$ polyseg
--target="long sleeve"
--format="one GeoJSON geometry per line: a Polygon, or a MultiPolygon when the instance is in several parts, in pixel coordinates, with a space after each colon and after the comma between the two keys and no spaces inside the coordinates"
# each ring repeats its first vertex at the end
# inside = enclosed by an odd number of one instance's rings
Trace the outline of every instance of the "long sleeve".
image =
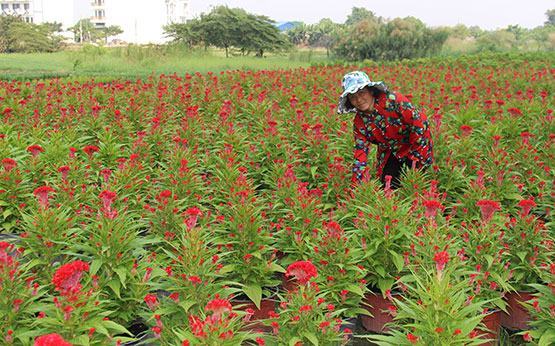
{"type": "Polygon", "coordinates": [[[367,163],[368,157],[369,145],[372,141],[372,136],[370,132],[366,130],[364,122],[359,114],[355,116],[353,129],[354,137],[354,159],[352,171],[352,182],[355,183],[360,182],[364,177],[368,175],[367,170],[367,163]]]}
{"type": "Polygon", "coordinates": [[[416,162],[419,167],[431,165],[433,160],[432,153],[432,140],[430,132],[429,125],[426,115],[413,106],[405,97],[400,103],[399,109],[405,123],[409,130],[409,140],[410,148],[408,154],[408,158],[416,162]]]}

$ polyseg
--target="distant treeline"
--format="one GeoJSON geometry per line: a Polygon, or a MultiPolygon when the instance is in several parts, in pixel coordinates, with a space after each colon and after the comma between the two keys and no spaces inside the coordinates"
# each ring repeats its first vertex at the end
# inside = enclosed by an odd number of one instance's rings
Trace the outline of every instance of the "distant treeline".
{"type": "MultiPolygon", "coordinates": [[[[193,20],[169,25],[164,28],[167,36],[172,39],[171,43],[191,48],[202,47],[215,47],[225,50],[226,55],[254,55],[262,57],[267,52],[285,51],[297,46],[326,49],[328,56],[351,61],[368,59],[380,61],[427,57],[443,54],[516,51],[555,51],[555,8],[546,12],[547,19],[544,24],[533,29],[526,29],[514,24],[503,29],[487,31],[475,26],[458,25],[447,27],[431,28],[415,17],[387,19],[377,16],[368,9],[355,7],[344,23],[335,23],[329,19],[323,19],[315,25],[292,21],[290,30],[280,32],[272,19],[265,16],[251,14],[242,9],[219,6],[193,20]]],[[[57,24],[31,24],[14,17],[0,16],[0,52],[21,52],[54,51],[62,48],[62,40],[57,34],[61,27],[57,24]]],[[[102,31],[92,28],[90,23],[85,20],[68,29],[74,33],[76,42],[90,42],[100,44],[107,42],[109,37],[122,33],[118,27],[110,27],[102,31]]]]}

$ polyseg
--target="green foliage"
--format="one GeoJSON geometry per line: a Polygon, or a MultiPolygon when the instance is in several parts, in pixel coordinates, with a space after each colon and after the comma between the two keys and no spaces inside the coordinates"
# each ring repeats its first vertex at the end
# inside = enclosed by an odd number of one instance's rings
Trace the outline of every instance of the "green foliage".
{"type": "Polygon", "coordinates": [[[24,53],[37,52],[52,52],[58,50],[61,45],[61,38],[54,34],[60,31],[60,24],[56,23],[45,23],[39,25],[25,22],[22,18],[14,16],[0,16],[0,53],[13,53],[20,52],[24,53]]]}
{"type": "Polygon", "coordinates": [[[182,24],[172,24],[165,27],[165,33],[175,41],[191,46],[202,44],[206,47],[211,46],[225,49],[227,58],[229,54],[229,49],[233,47],[239,49],[243,55],[255,52],[257,56],[262,57],[265,51],[279,51],[289,47],[289,43],[284,35],[273,25],[273,21],[265,16],[251,14],[242,9],[223,6],[217,6],[210,13],[201,15],[200,19],[195,19],[182,24]]]}
{"type": "Polygon", "coordinates": [[[421,21],[413,17],[396,18],[383,24],[377,18],[372,18],[361,20],[349,28],[346,34],[342,36],[334,50],[337,55],[352,60],[372,59],[377,60],[396,60],[429,56],[438,53],[447,38],[447,33],[440,29],[430,29],[421,21]]]}
{"type": "Polygon", "coordinates": [[[81,43],[88,42],[93,43],[97,43],[102,42],[107,43],[109,37],[116,36],[124,32],[119,26],[115,25],[99,28],[94,25],[89,19],[81,19],[72,27],[68,30],[74,33],[74,38],[76,42],[81,43]]]}

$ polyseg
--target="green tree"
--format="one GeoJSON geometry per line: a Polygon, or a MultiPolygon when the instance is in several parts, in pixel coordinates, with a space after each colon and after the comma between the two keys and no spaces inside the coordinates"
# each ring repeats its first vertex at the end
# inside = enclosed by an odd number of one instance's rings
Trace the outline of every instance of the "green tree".
{"type": "Polygon", "coordinates": [[[289,44],[287,36],[279,31],[272,20],[265,16],[251,14],[242,9],[219,6],[214,8],[208,14],[201,14],[200,18],[186,23],[169,25],[164,28],[167,36],[172,37],[174,41],[194,45],[202,43],[206,46],[213,46],[224,49],[228,58],[230,48],[238,48],[244,55],[255,51],[257,56],[263,57],[265,51],[275,51],[288,48],[289,44]]]}
{"type": "Polygon", "coordinates": [[[0,52],[10,53],[17,52],[50,52],[58,50],[61,45],[61,37],[55,34],[61,29],[61,24],[55,23],[45,23],[39,25],[25,22],[21,17],[11,16],[0,16],[0,52]]]}
{"type": "Polygon", "coordinates": [[[547,21],[543,24],[547,25],[551,25],[555,26],[555,9],[551,9],[546,11],[547,21]]]}
{"type": "Polygon", "coordinates": [[[80,19],[74,26],[69,28],[69,31],[73,32],[75,42],[82,43],[88,42],[91,43],[97,43],[102,42],[107,43],[109,37],[118,35],[124,32],[119,26],[111,26],[100,28],[96,27],[89,19],[80,19]]]}
{"type": "Polygon", "coordinates": [[[351,13],[347,18],[344,25],[351,26],[363,21],[372,21],[381,22],[382,18],[381,17],[377,17],[373,12],[365,8],[361,7],[353,7],[351,11],[351,13]]]}

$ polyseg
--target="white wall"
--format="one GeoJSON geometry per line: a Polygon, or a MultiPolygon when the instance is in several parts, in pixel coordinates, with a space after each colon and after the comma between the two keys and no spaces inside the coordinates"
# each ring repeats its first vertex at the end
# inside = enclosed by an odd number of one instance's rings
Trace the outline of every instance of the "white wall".
{"type": "Polygon", "coordinates": [[[159,43],[163,41],[163,32],[162,27],[166,22],[166,9],[164,0],[106,0],[105,4],[106,20],[107,25],[118,25],[123,29],[123,34],[117,36],[118,38],[128,42],[139,43],[159,43]]]}

